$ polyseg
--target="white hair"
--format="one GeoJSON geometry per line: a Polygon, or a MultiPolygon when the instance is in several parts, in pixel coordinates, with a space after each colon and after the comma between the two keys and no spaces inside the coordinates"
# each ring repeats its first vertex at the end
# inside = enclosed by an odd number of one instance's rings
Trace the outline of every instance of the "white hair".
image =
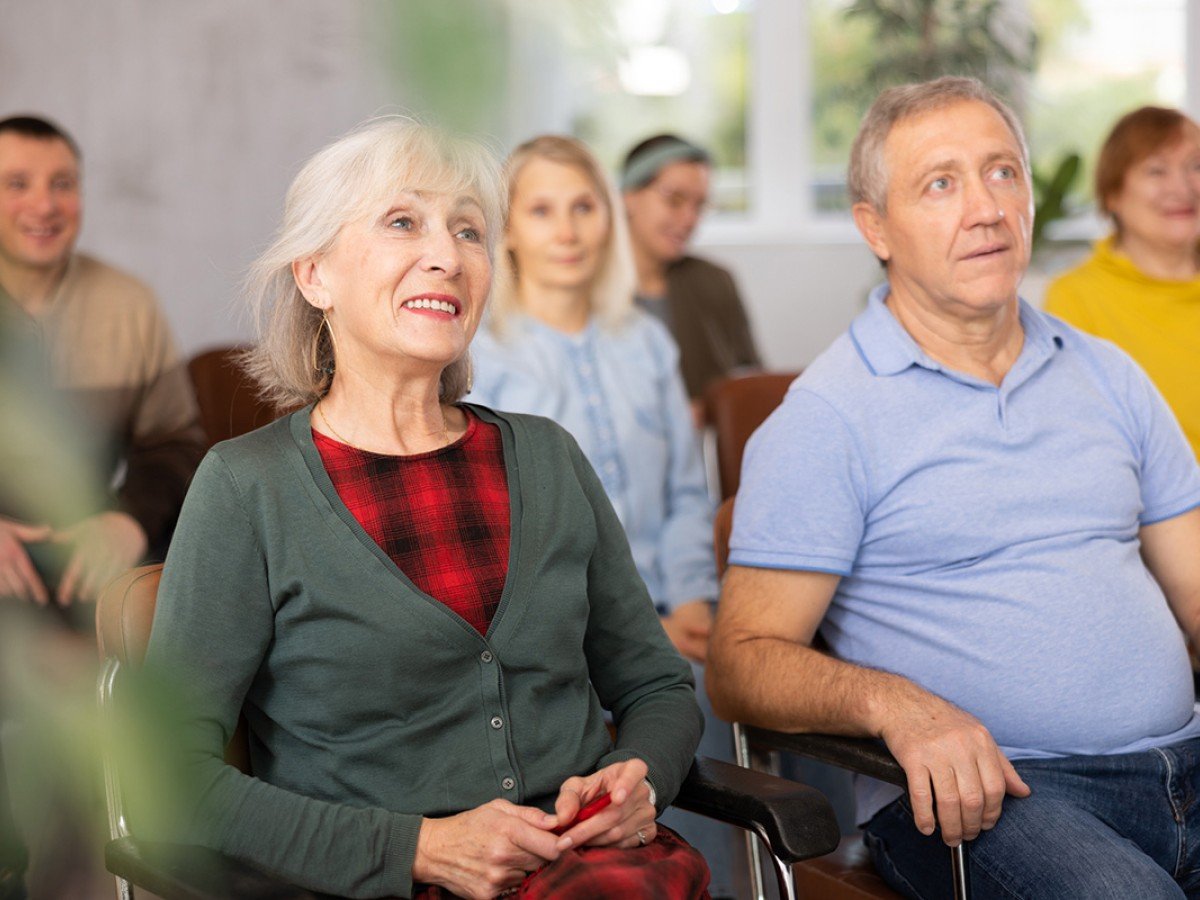
{"type": "MultiPolygon", "coordinates": [[[[487,255],[493,259],[504,219],[503,177],[495,156],[479,143],[451,136],[402,116],[371,119],[313,155],[303,166],[287,192],[282,223],[274,241],[250,267],[243,292],[254,317],[258,340],[241,361],[265,398],[283,409],[313,402],[329,391],[336,355],[322,312],[308,303],[298,289],[292,271],[292,262],[327,251],[345,224],[361,219],[400,189],[471,195],[484,213],[487,255]]],[[[442,402],[455,402],[467,392],[470,360],[465,355],[443,370],[439,392],[442,402]]]]}

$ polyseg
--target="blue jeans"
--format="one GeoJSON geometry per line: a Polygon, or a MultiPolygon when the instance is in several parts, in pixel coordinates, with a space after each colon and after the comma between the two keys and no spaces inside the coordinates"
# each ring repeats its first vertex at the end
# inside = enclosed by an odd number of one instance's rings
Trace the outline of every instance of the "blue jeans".
{"type": "MultiPolygon", "coordinates": [[[[1014,766],[1033,792],[1029,798],[1006,797],[998,824],[969,844],[970,878],[974,900],[991,898],[1111,900],[1200,897],[1200,738],[1169,747],[1115,756],[1090,756],[1014,761],[1014,766]]],[[[867,825],[865,840],[880,875],[896,890],[909,897],[925,900],[951,896],[950,852],[937,836],[925,837],[914,826],[907,796],[882,809],[867,825]]]]}

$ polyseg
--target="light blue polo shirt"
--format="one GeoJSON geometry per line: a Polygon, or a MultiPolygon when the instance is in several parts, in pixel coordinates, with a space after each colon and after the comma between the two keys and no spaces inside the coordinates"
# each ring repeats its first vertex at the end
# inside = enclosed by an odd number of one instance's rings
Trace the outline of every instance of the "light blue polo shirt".
{"type": "MultiPolygon", "coordinates": [[[[842,576],[820,633],[842,659],[901,674],[979,717],[1010,758],[1118,753],[1172,744],[1200,734],[1192,677],[1183,635],[1139,554],[1138,529],[1200,506],[1200,469],[1168,407],[1142,371],[1113,344],[1091,337],[1021,302],[1024,348],[1000,386],[948,369],[924,354],[883,303],[888,286],[873,290],[867,310],[793,384],[784,402],[748,443],[736,508],[730,562],[742,566],[833,572],[842,576]]],[[[875,783],[858,797],[861,822],[897,794],[875,783]]]]}

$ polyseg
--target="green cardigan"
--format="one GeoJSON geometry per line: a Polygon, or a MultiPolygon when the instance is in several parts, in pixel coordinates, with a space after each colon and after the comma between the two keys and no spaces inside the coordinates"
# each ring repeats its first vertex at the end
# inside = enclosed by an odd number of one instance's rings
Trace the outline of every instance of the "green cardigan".
{"type": "Polygon", "coordinates": [[[486,638],[413,585],[361,528],[336,494],[312,441],[308,408],[211,450],[188,493],[164,572],[146,663],[148,672],[168,673],[188,700],[177,727],[196,794],[171,839],[215,848],[308,888],[354,897],[408,896],[421,817],[454,814],[498,797],[550,809],[563,779],[633,757],[645,759],[662,808],[674,797],[689,767],[702,727],[689,668],[666,638],[602,486],[570,435],[548,419],[473,409],[502,430],[511,504],[512,535],[507,584],[486,638]],[[240,710],[249,722],[253,779],[222,762],[240,710]],[[614,747],[604,721],[607,708],[617,727],[614,747]]]}

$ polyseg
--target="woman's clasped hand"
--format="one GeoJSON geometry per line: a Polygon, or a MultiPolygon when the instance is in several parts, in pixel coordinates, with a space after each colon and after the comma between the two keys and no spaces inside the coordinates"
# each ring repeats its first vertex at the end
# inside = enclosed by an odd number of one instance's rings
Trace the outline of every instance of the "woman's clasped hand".
{"type": "Polygon", "coordinates": [[[441,819],[427,818],[422,827],[413,868],[414,880],[442,886],[460,896],[470,898],[491,898],[519,886],[531,874],[573,848],[611,846],[633,849],[652,842],[657,834],[655,807],[651,805],[646,763],[636,758],[604,767],[591,775],[571,777],[563,783],[552,813],[498,799],[471,810],[441,819]],[[557,835],[553,832],[560,825],[573,822],[582,808],[604,794],[612,799],[606,808],[557,835]]]}

